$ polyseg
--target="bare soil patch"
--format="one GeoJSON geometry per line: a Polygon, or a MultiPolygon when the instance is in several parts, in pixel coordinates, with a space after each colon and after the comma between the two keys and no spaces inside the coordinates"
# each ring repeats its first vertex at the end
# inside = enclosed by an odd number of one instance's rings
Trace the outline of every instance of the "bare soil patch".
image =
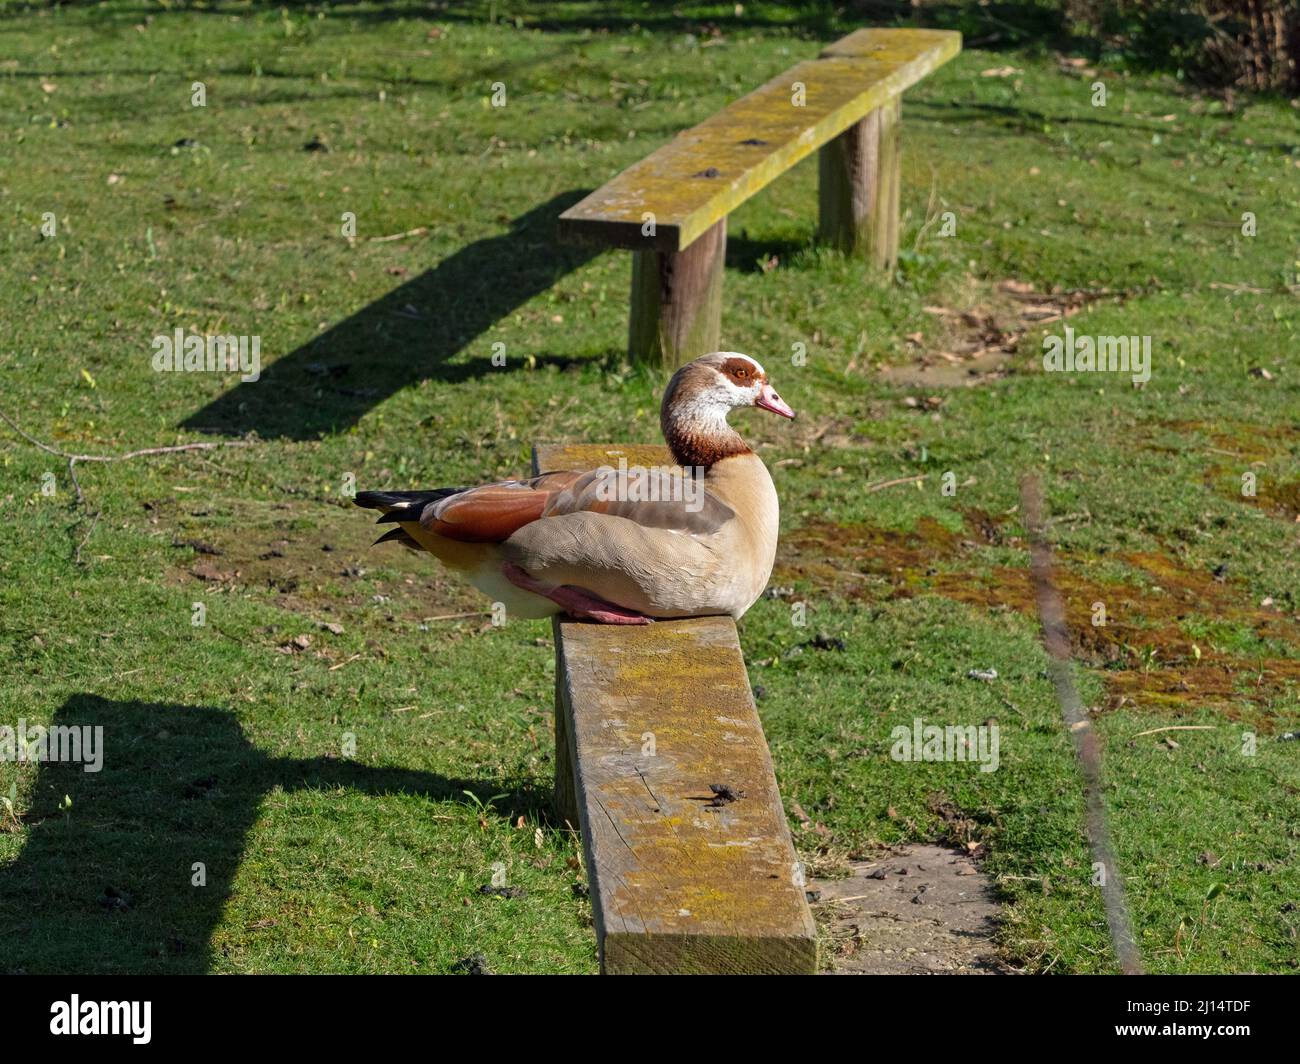
{"type": "Polygon", "coordinates": [[[936,843],[904,846],[877,860],[852,862],[848,878],[812,881],[810,889],[820,893],[813,910],[829,935],[834,974],[995,974],[1013,971],[1001,961],[995,942],[1000,914],[991,882],[969,854],[936,843]]]}
{"type": "Polygon", "coordinates": [[[926,349],[923,333],[911,334],[907,339],[916,357],[904,364],[882,368],[880,377],[891,383],[909,387],[941,389],[976,386],[1004,377],[1011,372],[1022,338],[1032,330],[1071,317],[1091,303],[1109,299],[1123,300],[1129,295],[1108,290],[1056,289],[1041,293],[1025,282],[1005,280],[982,302],[964,311],[935,305],[924,309],[941,321],[941,334],[936,345],[926,349]]]}
{"type": "MultiPolygon", "coordinates": [[[[1206,621],[1250,631],[1256,640],[1275,646],[1300,646],[1300,604],[1291,600],[1254,603],[1248,591],[1223,574],[1186,565],[1168,552],[1116,552],[1104,559],[1133,573],[1127,582],[1097,575],[1099,557],[1062,553],[1057,556],[1056,580],[1064,598],[1074,657],[1083,664],[1101,670],[1108,698],[1098,711],[1136,702],[1181,716],[1207,704],[1220,708],[1229,719],[1243,720],[1268,735],[1275,725],[1267,704],[1300,686],[1300,657],[1274,652],[1248,655],[1217,647],[1212,640],[1189,634],[1189,625],[1206,621]],[[1106,625],[1093,625],[1096,602],[1105,605],[1106,625]]],[[[778,584],[811,583],[816,589],[852,599],[898,599],[929,593],[995,612],[1012,610],[1034,620],[1038,610],[1027,566],[979,565],[979,550],[985,544],[1024,546],[1019,536],[1003,529],[1004,519],[973,510],[965,512],[966,528],[956,534],[932,519],[922,519],[912,531],[817,521],[784,537],[774,579],[778,584]]]]}

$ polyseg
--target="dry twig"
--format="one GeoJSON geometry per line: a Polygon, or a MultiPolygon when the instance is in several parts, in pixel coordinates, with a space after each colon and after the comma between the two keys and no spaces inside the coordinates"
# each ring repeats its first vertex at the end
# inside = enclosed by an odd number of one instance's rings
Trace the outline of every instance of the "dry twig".
{"type": "Polygon", "coordinates": [[[119,455],[97,455],[69,453],[45,443],[26,432],[7,414],[0,410],[0,418],[29,443],[43,451],[68,460],[70,476],[76,490],[78,503],[84,503],[84,494],[75,475],[75,463],[80,462],[110,462],[127,460],[139,457],[182,452],[211,450],[223,447],[251,446],[251,441],[243,440],[206,442],[139,449],[119,455]]]}
{"type": "MultiPolygon", "coordinates": [[[[76,505],[85,505],[85,496],[76,474],[76,463],[81,462],[100,462],[105,463],[165,454],[213,450],[222,447],[250,446],[252,441],[244,440],[216,441],[137,449],[120,455],[100,455],[71,453],[41,441],[21,428],[14,419],[0,410],[0,419],[28,443],[42,451],[67,460],[69,476],[76,494],[76,505]]],[[[77,544],[72,559],[78,565],[81,561],[81,552],[97,525],[100,515],[96,510],[90,517],[90,528],[77,544]]]]}

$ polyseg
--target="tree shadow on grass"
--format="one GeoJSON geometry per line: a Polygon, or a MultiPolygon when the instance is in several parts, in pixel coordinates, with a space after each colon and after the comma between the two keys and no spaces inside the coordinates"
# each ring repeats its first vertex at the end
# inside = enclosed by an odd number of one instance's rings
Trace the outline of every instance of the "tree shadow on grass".
{"type": "MultiPolygon", "coordinates": [[[[648,32],[669,35],[692,34],[699,36],[769,30],[825,41],[863,26],[928,25],[959,29],[984,47],[1057,46],[1073,40],[1061,5],[1047,5],[1034,0],[937,0],[919,8],[914,0],[789,0],[781,4],[743,4],[728,12],[704,3],[670,4],[636,4],[601,2],[554,4],[531,0],[520,0],[506,9],[487,0],[437,3],[430,0],[396,0],[367,4],[344,0],[241,0],[237,3],[219,1],[196,8],[178,4],[164,10],[152,5],[122,4],[96,10],[97,21],[134,22],[149,16],[160,19],[179,14],[206,14],[218,17],[287,11],[300,17],[322,11],[332,20],[346,19],[360,25],[380,25],[397,21],[486,26],[494,15],[500,24],[508,26],[518,17],[529,32],[567,34],[607,34],[648,32]]],[[[103,7],[99,0],[60,0],[64,9],[103,7]]]]}
{"type": "Polygon", "coordinates": [[[585,189],[565,192],[513,220],[507,233],[476,241],[280,358],[263,370],[258,381],[239,384],[184,421],[184,429],[235,436],[254,432],[264,437],[311,439],[349,429],[373,408],[400,390],[429,378],[452,384],[521,364],[515,357],[503,369],[493,367],[488,357],[452,365],[451,359],[493,325],[597,255],[601,249],[583,245],[559,245],[553,235],[557,216],[588,193],[585,189]]]}
{"type": "MultiPolygon", "coordinates": [[[[459,780],[432,773],[331,758],[279,759],[270,757],[247,742],[233,713],[223,708],[114,701],[83,693],[66,700],[51,725],[103,727],[102,769],[87,773],[81,763],[41,761],[26,822],[31,832],[15,862],[0,868],[0,972],[97,974],[128,973],[204,973],[212,968],[212,934],[221,918],[250,831],[267,794],[277,787],[285,790],[346,788],[377,795],[404,794],[467,802],[466,790],[485,803],[512,786],[500,781],[459,780]],[[192,886],[195,862],[205,865],[206,886],[192,886]],[[69,809],[60,808],[66,794],[72,801],[69,809]]],[[[547,815],[551,795],[527,780],[515,787],[500,816],[547,815]]]]}
{"type": "MultiPolygon", "coordinates": [[[[89,8],[97,25],[126,25],[149,19],[205,14],[219,18],[257,16],[286,11],[304,19],[324,12],[332,22],[348,20],[363,28],[397,22],[487,26],[492,18],[505,27],[515,23],[532,33],[599,36],[651,33],[667,37],[689,34],[699,38],[730,37],[750,31],[782,33],[798,39],[826,42],[862,27],[892,28],[918,26],[962,31],[966,47],[992,51],[1064,52],[1098,60],[1104,53],[1122,50],[1129,66],[1152,72],[1201,71],[1210,84],[1220,84],[1226,75],[1205,52],[1206,43],[1228,36],[1249,16],[1246,6],[1227,24],[1189,5],[1112,6],[1101,14],[1100,32],[1071,16],[1069,5],[1032,0],[901,0],[789,0],[781,4],[738,4],[732,12],[704,3],[669,4],[585,3],[551,4],[535,0],[518,0],[506,10],[489,0],[441,3],[430,0],[392,0],[367,4],[349,0],[218,0],[195,8],[185,5],[105,4],[100,0],[59,0],[64,17],[89,8]]],[[[0,21],[26,14],[24,8],[0,9],[0,21]]],[[[22,71],[20,76],[47,77],[48,71],[22,71]]],[[[403,78],[384,78],[402,84],[403,78]]]]}

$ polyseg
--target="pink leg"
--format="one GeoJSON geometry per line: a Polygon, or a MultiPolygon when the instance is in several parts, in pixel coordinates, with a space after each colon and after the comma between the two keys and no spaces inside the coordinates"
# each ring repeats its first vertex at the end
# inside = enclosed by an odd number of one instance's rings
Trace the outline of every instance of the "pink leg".
{"type": "Polygon", "coordinates": [[[502,568],[503,574],[517,586],[550,599],[563,607],[566,612],[575,617],[611,624],[643,625],[652,623],[652,619],[636,612],[620,607],[571,585],[551,586],[537,580],[512,563],[506,562],[502,568]]]}

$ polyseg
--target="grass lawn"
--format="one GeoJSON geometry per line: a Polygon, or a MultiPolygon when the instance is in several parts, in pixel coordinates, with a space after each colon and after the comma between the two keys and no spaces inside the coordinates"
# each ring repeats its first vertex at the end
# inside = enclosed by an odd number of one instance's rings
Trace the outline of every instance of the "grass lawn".
{"type": "MultiPolygon", "coordinates": [[[[86,502],[78,507],[66,463],[0,425],[0,723],[103,725],[104,767],[1,764],[0,972],[447,972],[477,953],[497,972],[594,972],[594,943],[578,840],[550,819],[553,654],[548,623],[454,616],[488,606],[429,559],[382,546],[346,490],[467,484],[526,472],[532,440],[658,440],[659,375],[623,361],[630,255],[554,247],[549,224],[560,210],[682,130],[860,24],[846,16],[755,5],[554,4],[157,5],[115,1],[54,11],[0,2],[0,412],[55,449],[100,455],[212,439],[249,445],[76,467],[86,502]],[[153,337],[177,330],[261,337],[262,378],[153,372],[153,337]],[[524,897],[480,895],[499,863],[524,897]]],[[[731,217],[722,343],[758,357],[801,418],[735,417],[773,470],[784,508],[775,589],[741,621],[741,637],[798,848],[816,875],[905,840],[943,838],[975,849],[1001,893],[1005,960],[1032,973],[1114,970],[1083,828],[1081,785],[1039,637],[1018,500],[1021,475],[1041,471],[1083,692],[1104,744],[1107,808],[1144,964],[1157,972],[1295,971],[1300,961],[1300,744],[1281,738],[1300,729],[1300,250],[1300,134],[1288,100],[1204,97],[1172,78],[1062,62],[1050,48],[968,50],[906,95],[902,263],[891,280],[815,246],[817,162],[808,159],[731,217]],[[890,760],[890,730],[919,716],[937,724],[999,723],[1000,769],[890,760]],[[1042,372],[1042,337],[1061,334],[1063,313],[1076,334],[1151,336],[1151,378],[1042,372]],[[809,626],[792,626],[792,601],[807,602],[809,626]]]]}

